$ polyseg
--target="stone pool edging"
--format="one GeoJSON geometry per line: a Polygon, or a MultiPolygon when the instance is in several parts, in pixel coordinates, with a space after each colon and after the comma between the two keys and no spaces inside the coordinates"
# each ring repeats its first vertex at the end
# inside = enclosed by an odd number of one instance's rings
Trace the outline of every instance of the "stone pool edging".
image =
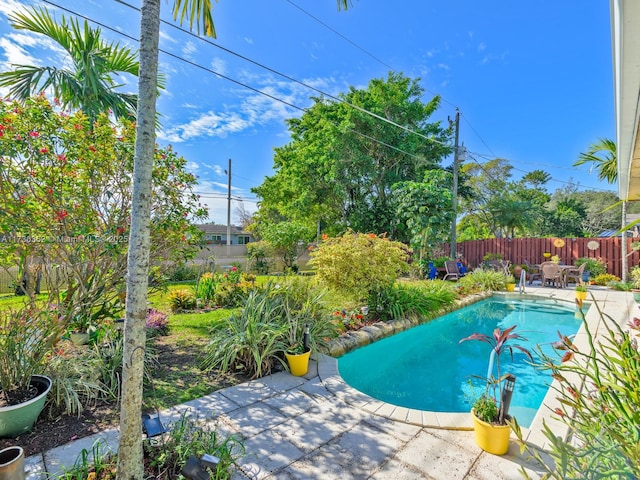
{"type": "Polygon", "coordinates": [[[332,357],[339,357],[353,350],[370,344],[374,342],[409,329],[416,326],[427,322],[458,309],[465,307],[492,296],[493,292],[482,292],[458,299],[451,304],[429,314],[424,316],[384,321],[380,321],[355,331],[349,331],[335,339],[331,340],[327,348],[323,353],[332,357]]]}

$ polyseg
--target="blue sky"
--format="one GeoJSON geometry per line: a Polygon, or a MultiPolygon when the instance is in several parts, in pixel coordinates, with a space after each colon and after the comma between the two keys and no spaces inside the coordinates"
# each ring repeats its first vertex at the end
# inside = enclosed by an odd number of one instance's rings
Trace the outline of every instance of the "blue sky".
{"type": "MultiPolygon", "coordinates": [[[[220,46],[332,95],[347,91],[349,86],[364,87],[371,79],[385,77],[390,69],[418,79],[425,90],[425,103],[436,93],[443,97],[441,108],[432,119],[445,121],[460,108],[460,138],[470,153],[467,161],[485,161],[499,156],[511,160],[516,177],[537,168],[551,173],[550,191],[577,182],[580,189],[615,189],[598,181],[594,173],[571,166],[577,155],[600,137],[615,138],[609,6],[604,0],[437,0],[408,0],[401,2],[374,0],[354,0],[350,10],[338,13],[335,0],[221,0],[213,6],[217,40],[204,41],[163,23],[161,30],[161,46],[160,67],[167,77],[167,88],[157,103],[163,118],[157,142],[171,145],[189,161],[189,168],[199,176],[203,200],[209,205],[211,222],[226,223],[227,162],[232,158],[232,210],[242,203],[247,211],[255,210],[255,198],[249,191],[273,173],[273,148],[289,142],[284,119],[301,115],[301,111],[214,74],[218,73],[298,107],[308,107],[315,92],[215,46],[220,46]]],[[[64,57],[48,41],[10,29],[6,15],[26,5],[45,6],[57,15],[69,15],[61,7],[102,23],[103,37],[136,47],[135,43],[117,31],[138,38],[139,12],[116,0],[53,0],[49,2],[18,0],[0,0],[0,69],[9,69],[11,64],[64,64],[64,57]]],[[[162,0],[162,16],[173,25],[170,0],[162,0]]],[[[129,91],[137,89],[131,79],[122,79],[129,91]]],[[[138,8],[140,0],[125,0],[138,8]]]]}

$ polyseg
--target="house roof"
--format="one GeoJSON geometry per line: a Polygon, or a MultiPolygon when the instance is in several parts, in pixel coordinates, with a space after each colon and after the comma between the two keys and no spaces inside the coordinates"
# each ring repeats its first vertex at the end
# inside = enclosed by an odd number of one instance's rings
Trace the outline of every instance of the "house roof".
{"type": "Polygon", "coordinates": [[[640,27],[640,2],[636,0],[610,0],[615,105],[618,178],[618,189],[620,198],[630,200],[640,200],[640,137],[639,133],[640,123],[640,27]]]}
{"type": "MultiPolygon", "coordinates": [[[[227,235],[227,225],[212,224],[210,223],[208,224],[200,224],[195,226],[206,234],[227,235]]],[[[240,226],[231,225],[230,230],[231,235],[251,235],[251,233],[246,231],[240,226]]]]}

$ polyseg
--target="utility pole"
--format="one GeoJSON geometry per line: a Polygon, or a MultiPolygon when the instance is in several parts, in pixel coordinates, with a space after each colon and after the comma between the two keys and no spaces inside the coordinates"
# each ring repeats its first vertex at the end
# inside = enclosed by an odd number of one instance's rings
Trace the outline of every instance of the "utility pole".
{"type": "Polygon", "coordinates": [[[232,161],[230,158],[228,161],[228,185],[227,208],[227,237],[226,241],[227,249],[227,257],[231,256],[230,255],[231,235],[231,180],[232,182],[231,165],[232,161]]]}
{"type": "Polygon", "coordinates": [[[453,193],[452,204],[453,216],[451,233],[450,256],[452,259],[456,259],[456,248],[457,244],[456,233],[457,208],[458,180],[459,156],[459,111],[456,107],[455,123],[455,142],[454,149],[453,172],[453,193]]]}

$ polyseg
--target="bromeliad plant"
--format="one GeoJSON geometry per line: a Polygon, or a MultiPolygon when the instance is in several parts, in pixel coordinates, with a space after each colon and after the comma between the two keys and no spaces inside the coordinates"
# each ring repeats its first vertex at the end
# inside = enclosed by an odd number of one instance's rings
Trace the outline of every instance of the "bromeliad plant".
{"type": "Polygon", "coordinates": [[[40,309],[33,307],[18,311],[4,311],[0,313],[0,404],[9,405],[15,405],[32,398],[37,395],[30,389],[31,376],[44,373],[46,360],[52,352],[55,345],[61,337],[64,326],[57,316],[54,310],[40,309]]]}
{"type": "Polygon", "coordinates": [[[498,375],[494,377],[492,372],[487,380],[487,384],[485,392],[474,402],[473,409],[476,416],[481,420],[488,423],[505,425],[508,418],[507,406],[503,402],[507,375],[502,375],[501,364],[501,354],[508,351],[513,361],[513,351],[516,349],[524,354],[533,362],[533,358],[529,350],[520,345],[511,345],[510,341],[525,341],[527,339],[516,333],[513,333],[517,325],[515,325],[503,330],[496,328],[493,332],[492,336],[480,333],[475,333],[465,338],[461,339],[459,343],[470,340],[477,340],[489,344],[492,350],[490,363],[495,357],[495,364],[498,375]]]}

